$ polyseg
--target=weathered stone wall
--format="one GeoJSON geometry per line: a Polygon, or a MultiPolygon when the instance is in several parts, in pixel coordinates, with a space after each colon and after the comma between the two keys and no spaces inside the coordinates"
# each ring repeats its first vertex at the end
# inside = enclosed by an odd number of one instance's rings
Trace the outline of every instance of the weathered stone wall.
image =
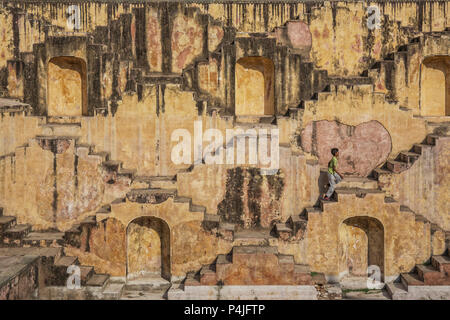
{"type": "MultiPolygon", "coordinates": [[[[219,253],[226,254],[231,248],[232,243],[216,237],[203,230],[201,223],[203,219],[203,214],[199,212],[190,212],[188,203],[176,203],[170,198],[161,204],[141,204],[127,201],[123,203],[113,205],[112,210],[98,227],[89,237],[89,249],[72,247],[65,248],[67,253],[77,255],[82,263],[89,265],[95,265],[98,272],[106,272],[116,276],[126,276],[127,254],[133,255],[134,246],[126,247],[127,227],[130,228],[130,223],[137,218],[146,217],[155,217],[165,221],[170,231],[170,273],[174,280],[181,278],[189,271],[197,270],[204,264],[211,263],[219,253]]],[[[160,238],[152,242],[152,246],[160,244],[160,238]]],[[[165,256],[159,258],[163,261],[169,257],[165,256]]],[[[140,261],[144,263],[150,260],[140,261]]],[[[132,269],[128,271],[137,271],[132,269]]]]}
{"type": "MultiPolygon", "coordinates": [[[[341,225],[346,219],[354,217],[368,217],[378,220],[384,230],[384,264],[382,272],[386,282],[395,278],[401,273],[411,271],[417,263],[424,263],[429,257],[431,253],[430,230],[430,225],[420,221],[415,221],[415,215],[411,212],[400,211],[399,203],[384,203],[384,193],[371,193],[362,198],[358,197],[353,194],[338,194],[339,202],[326,204],[324,212],[316,213],[310,213],[307,226],[308,260],[312,271],[323,272],[332,280],[337,280],[344,270],[340,265],[342,251],[339,250],[339,244],[344,238],[339,231],[341,225]]],[[[361,246],[357,246],[358,250],[368,250],[361,246]]],[[[359,262],[361,272],[361,265],[366,262],[359,262]]],[[[361,252],[358,252],[358,257],[361,257],[361,252]]],[[[353,241],[351,245],[357,245],[353,241]]]]}
{"type": "Polygon", "coordinates": [[[17,148],[14,154],[0,160],[1,179],[0,186],[0,196],[3,207],[17,217],[19,223],[31,223],[35,230],[43,229],[56,228],[63,230],[67,229],[75,222],[90,212],[94,212],[102,204],[105,186],[99,165],[101,161],[98,157],[91,157],[86,154],[76,154],[75,149],[75,141],[69,138],[56,140],[44,139],[31,139],[28,146],[17,148]]]}
{"type": "Polygon", "coordinates": [[[316,155],[319,159],[319,164],[323,167],[327,167],[332,156],[330,152],[332,148],[338,148],[340,152],[339,172],[346,175],[357,175],[366,176],[370,174],[372,170],[384,163],[387,159],[390,153],[392,145],[390,136],[387,130],[377,121],[371,121],[360,124],[354,127],[339,123],[335,121],[324,121],[311,122],[306,126],[302,133],[301,138],[302,146],[305,151],[316,155]]]}
{"type": "Polygon", "coordinates": [[[0,284],[0,300],[27,300],[33,298],[38,287],[39,278],[39,269],[41,266],[39,256],[7,256],[0,258],[0,265],[4,271],[2,274],[2,281],[0,284]]]}
{"type": "MultiPolygon", "coordinates": [[[[335,86],[331,86],[330,92],[320,92],[317,100],[307,101],[302,120],[305,127],[312,121],[326,120],[331,121],[337,121],[343,124],[353,126],[361,126],[366,122],[375,120],[381,124],[389,134],[392,145],[389,158],[395,157],[400,151],[409,150],[414,143],[422,142],[426,135],[426,126],[423,120],[418,118],[414,118],[411,110],[399,109],[398,105],[386,101],[384,96],[373,92],[372,85],[364,85],[354,86],[339,85],[335,86]]],[[[364,136],[371,130],[364,130],[361,134],[364,136]]]]}
{"type": "Polygon", "coordinates": [[[397,174],[391,174],[384,176],[380,182],[380,186],[390,195],[399,200],[399,202],[409,207],[415,212],[422,215],[445,230],[450,230],[450,197],[448,192],[450,187],[449,183],[450,171],[449,173],[450,145],[450,139],[447,137],[440,137],[437,141],[435,146],[422,149],[422,154],[409,169],[397,174]]]}
{"type": "MultiPolygon", "coordinates": [[[[123,168],[136,169],[139,175],[177,175],[178,195],[192,198],[193,203],[205,206],[208,212],[246,228],[270,227],[274,222],[282,222],[315,203],[319,195],[319,167],[309,160],[316,158],[323,167],[329,159],[329,148],[336,145],[342,149],[343,172],[366,176],[372,169],[422,140],[429,131],[424,120],[412,115],[427,115],[421,105],[420,73],[423,59],[433,55],[445,56],[449,54],[448,38],[424,35],[412,44],[407,42],[419,32],[444,31],[450,24],[448,1],[378,3],[383,14],[380,29],[370,31],[366,24],[366,2],[331,2],[275,4],[203,4],[159,3],[137,4],[80,3],[82,15],[81,28],[75,32],[67,27],[66,4],[4,2],[0,9],[0,26],[13,26],[0,30],[0,92],[2,96],[21,99],[33,108],[32,116],[3,112],[0,121],[1,144],[0,175],[0,199],[7,212],[18,217],[19,223],[31,223],[35,229],[57,228],[63,231],[130,190],[130,179],[114,179],[100,167],[101,157],[89,155],[88,148],[76,148],[75,139],[64,136],[79,136],[78,142],[92,145],[96,152],[109,151],[112,159],[123,161],[123,168]],[[203,129],[216,128],[225,135],[226,129],[237,127],[235,115],[257,113],[276,115],[276,124],[266,124],[280,129],[280,170],[275,176],[264,176],[252,166],[201,165],[182,173],[191,164],[175,164],[171,158],[172,147],[179,142],[170,140],[173,130],[185,129],[194,137],[194,120],[202,121],[203,129]],[[76,80],[65,88],[51,86],[56,79],[61,87],[61,71],[55,71],[49,61],[65,56],[77,57],[86,62],[86,83],[76,80]],[[263,70],[259,87],[240,78],[239,59],[253,56],[265,57],[274,71],[263,70]],[[406,53],[395,53],[392,62],[375,71],[373,63],[407,44],[406,53]],[[63,121],[75,122],[76,129],[47,126],[59,116],[80,115],[63,121]],[[245,86],[251,97],[243,102],[237,86],[245,86]],[[365,71],[375,84],[361,84],[359,75],[365,71]],[[238,113],[236,103],[248,109],[238,113]],[[294,146],[302,146],[304,152],[296,152],[294,146]],[[59,137],[33,139],[38,135],[59,137]]],[[[176,278],[213,261],[217,254],[229,252],[232,244],[202,230],[203,213],[190,211],[188,203],[178,203],[170,199],[160,204],[143,204],[127,201],[112,205],[112,212],[88,233],[83,233],[84,246],[67,248],[67,254],[77,255],[84,264],[95,265],[97,271],[125,277],[143,271],[154,273],[166,263],[171,276],[176,278]],[[161,234],[144,231],[132,222],[143,216],[160,218],[169,228],[170,261],[158,250],[150,252],[143,260],[135,259],[139,250],[147,246],[161,247],[161,234]]],[[[352,226],[339,229],[345,219],[357,216],[369,216],[381,222],[384,232],[384,275],[390,278],[426,260],[431,253],[440,253],[442,240],[435,236],[430,244],[430,229],[421,222],[415,222],[413,214],[399,211],[398,204],[385,204],[384,196],[368,194],[364,199],[346,195],[321,214],[310,214],[306,239],[295,243],[277,243],[279,252],[293,254],[297,263],[309,263],[313,269],[335,277],[349,268],[348,259],[353,260],[354,273],[362,274],[371,256],[370,236],[352,226]],[[359,251],[350,249],[355,241],[368,242],[359,251]]],[[[384,183],[383,188],[400,201],[448,231],[448,147],[442,141],[409,170],[384,183]]],[[[435,94],[435,88],[425,88],[426,96],[435,94]]],[[[437,87],[446,88],[441,76],[437,87]]]]}

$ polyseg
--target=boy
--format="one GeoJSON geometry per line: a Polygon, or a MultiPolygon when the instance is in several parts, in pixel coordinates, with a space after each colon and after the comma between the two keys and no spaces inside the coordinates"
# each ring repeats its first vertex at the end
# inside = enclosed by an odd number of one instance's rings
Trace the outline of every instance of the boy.
{"type": "Polygon", "coordinates": [[[331,197],[335,189],[336,184],[337,184],[343,179],[343,175],[338,172],[337,170],[337,166],[339,154],[339,150],[336,148],[332,148],[331,152],[333,156],[331,160],[329,161],[328,166],[328,172],[329,188],[327,192],[323,197],[324,200],[330,201],[330,197],[331,197]]]}

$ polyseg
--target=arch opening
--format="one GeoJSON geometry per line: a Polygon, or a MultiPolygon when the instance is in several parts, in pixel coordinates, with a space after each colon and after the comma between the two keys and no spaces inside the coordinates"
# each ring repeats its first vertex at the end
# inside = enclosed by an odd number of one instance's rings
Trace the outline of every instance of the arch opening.
{"type": "Polygon", "coordinates": [[[271,59],[258,56],[251,57],[244,57],[239,59],[236,64],[235,75],[235,114],[241,116],[251,116],[274,115],[274,65],[271,59]]]}
{"type": "Polygon", "coordinates": [[[87,115],[87,80],[86,63],[83,59],[71,56],[58,56],[50,59],[48,65],[48,76],[47,115],[52,116],[78,116],[87,115]]]}
{"type": "Polygon", "coordinates": [[[421,79],[420,83],[421,97],[420,101],[421,115],[426,116],[450,116],[450,56],[432,56],[424,59],[421,66],[421,79]]]}
{"type": "Polygon", "coordinates": [[[162,278],[169,281],[171,280],[170,231],[168,224],[160,218],[146,216],[137,218],[130,222],[127,228],[127,279],[131,280],[139,278],[162,278]]]}
{"type": "Polygon", "coordinates": [[[345,276],[352,277],[361,277],[365,279],[369,277],[376,279],[382,283],[384,280],[384,268],[385,264],[384,259],[384,228],[381,222],[374,218],[366,216],[357,216],[346,219],[339,225],[339,271],[341,278],[345,276]]]}

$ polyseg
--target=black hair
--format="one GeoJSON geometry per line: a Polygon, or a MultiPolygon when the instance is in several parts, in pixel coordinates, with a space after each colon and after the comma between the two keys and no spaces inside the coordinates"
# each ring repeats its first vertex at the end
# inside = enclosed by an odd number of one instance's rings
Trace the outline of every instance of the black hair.
{"type": "Polygon", "coordinates": [[[332,148],[331,151],[332,155],[335,156],[339,150],[337,149],[339,148],[332,148]]]}

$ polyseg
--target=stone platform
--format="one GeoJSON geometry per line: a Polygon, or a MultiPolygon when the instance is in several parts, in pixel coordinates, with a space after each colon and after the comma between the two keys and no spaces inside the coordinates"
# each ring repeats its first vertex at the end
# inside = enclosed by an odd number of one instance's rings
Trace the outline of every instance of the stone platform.
{"type": "Polygon", "coordinates": [[[300,285],[296,286],[282,285],[250,285],[246,286],[234,285],[226,285],[224,286],[189,286],[169,289],[168,294],[168,300],[317,300],[318,293],[316,289],[313,285],[300,285]]]}

